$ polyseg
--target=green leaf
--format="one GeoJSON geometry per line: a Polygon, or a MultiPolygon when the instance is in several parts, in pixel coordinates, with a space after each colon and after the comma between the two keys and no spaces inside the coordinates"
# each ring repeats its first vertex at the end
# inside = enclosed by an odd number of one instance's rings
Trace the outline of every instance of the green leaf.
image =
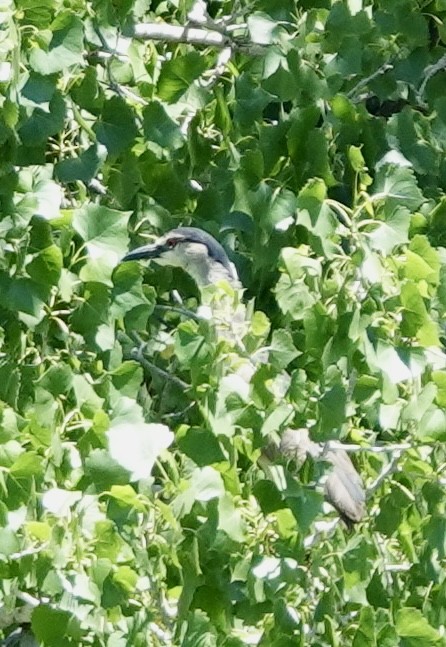
{"type": "Polygon", "coordinates": [[[137,391],[143,379],[143,371],[141,366],[137,362],[131,361],[125,361],[111,373],[113,386],[119,391],[122,396],[127,396],[132,397],[137,391]]]}
{"type": "Polygon", "coordinates": [[[413,647],[419,647],[436,644],[441,641],[440,633],[430,625],[422,612],[416,608],[405,607],[400,609],[396,613],[395,624],[396,630],[399,636],[405,639],[405,643],[413,647]]]}
{"type": "Polygon", "coordinates": [[[77,180],[87,183],[97,176],[98,172],[105,162],[106,156],[106,150],[104,146],[94,144],[78,156],[71,158],[62,160],[55,165],[55,174],[59,181],[65,183],[73,182],[77,180]]]}
{"type": "Polygon", "coordinates": [[[163,148],[174,150],[182,147],[184,143],[184,137],[181,132],[179,125],[170,117],[161,103],[154,101],[144,108],[143,115],[144,121],[143,125],[145,138],[150,141],[154,142],[163,148]]]}
{"type": "Polygon", "coordinates": [[[127,507],[133,508],[139,511],[144,512],[145,508],[134,489],[130,485],[126,484],[127,485],[113,485],[110,490],[110,496],[121,504],[127,507]]]}
{"type": "Polygon", "coordinates": [[[18,131],[19,136],[24,147],[35,147],[44,144],[48,138],[55,135],[63,128],[66,115],[66,106],[64,98],[60,92],[56,91],[51,100],[49,106],[49,110],[43,110],[40,108],[36,108],[20,127],[18,131]]]}
{"type": "Polygon", "coordinates": [[[50,647],[55,647],[59,644],[61,639],[66,639],[69,635],[69,625],[72,619],[72,615],[67,611],[52,608],[51,606],[42,604],[35,608],[32,615],[31,628],[36,638],[44,645],[50,647]]]}
{"type": "Polygon", "coordinates": [[[146,154],[140,158],[139,169],[145,190],[163,207],[172,211],[178,210],[184,207],[187,196],[187,179],[184,175],[184,170],[177,164],[170,162],[160,162],[154,158],[153,154],[146,154]]]}
{"type": "Polygon", "coordinates": [[[352,647],[373,647],[377,644],[376,641],[375,616],[372,607],[362,607],[360,614],[359,625],[357,629],[353,640],[352,647]]]}
{"type": "Polygon", "coordinates": [[[248,73],[242,73],[235,83],[236,100],[235,111],[235,119],[243,126],[247,126],[260,118],[264,109],[270,102],[273,98],[271,94],[262,89],[252,78],[248,73]]]}
{"type": "Polygon", "coordinates": [[[423,438],[430,438],[441,441],[446,440],[446,414],[443,409],[431,406],[425,412],[416,428],[416,436],[423,438]]]}
{"type": "Polygon", "coordinates": [[[71,387],[73,376],[72,371],[68,365],[65,364],[61,365],[53,365],[45,372],[39,380],[39,385],[44,389],[48,391],[53,395],[56,396],[67,393],[71,387]]]}
{"type": "Polygon", "coordinates": [[[265,73],[266,77],[261,86],[268,92],[282,102],[289,101],[293,99],[298,92],[298,86],[294,75],[290,70],[286,58],[277,54],[274,50],[270,50],[266,57],[265,64],[265,73]],[[270,59],[273,57],[278,60],[271,63],[270,59]]]}
{"type": "MultiPolygon", "coordinates": [[[[408,242],[408,236],[410,224],[410,212],[405,207],[397,206],[386,218],[385,222],[376,221],[376,226],[368,234],[368,239],[370,242],[370,247],[377,250],[386,255],[391,253],[393,249],[397,246],[408,242]]],[[[390,206],[385,211],[390,212],[390,206]]]]}
{"type": "Polygon", "coordinates": [[[112,459],[109,453],[103,449],[94,449],[89,454],[85,461],[85,475],[89,482],[93,483],[99,491],[104,491],[119,485],[124,486],[128,483],[128,470],[123,468],[116,460],[112,459]]]}
{"type": "Polygon", "coordinates": [[[176,102],[188,89],[193,82],[203,73],[206,68],[206,61],[205,57],[197,52],[190,52],[183,56],[178,56],[166,62],[162,67],[158,82],[158,95],[160,99],[170,103],[176,102]]]}
{"type": "Polygon", "coordinates": [[[275,33],[278,31],[278,26],[277,21],[271,18],[267,13],[255,12],[249,14],[247,22],[250,36],[252,42],[264,45],[270,45],[274,40],[275,33]]]}
{"type": "Polygon", "coordinates": [[[219,463],[225,460],[225,456],[215,435],[208,430],[199,428],[192,427],[177,435],[177,442],[180,449],[196,463],[200,468],[215,463],[219,463]]]}
{"type": "Polygon", "coordinates": [[[335,182],[329,162],[327,140],[324,133],[316,126],[321,116],[319,110],[316,106],[312,105],[307,107],[296,109],[291,116],[291,124],[286,136],[287,148],[295,172],[300,184],[316,177],[321,178],[327,186],[332,186],[335,182]]]}
{"type": "Polygon", "coordinates": [[[173,434],[166,425],[159,424],[131,423],[120,422],[112,425],[107,434],[110,456],[120,465],[130,472],[132,480],[146,479],[150,477],[155,461],[163,451],[169,447],[173,440],[173,434]]]}
{"type": "Polygon", "coordinates": [[[104,402],[104,399],[98,396],[92,385],[90,380],[84,375],[73,375],[72,383],[76,399],[79,407],[81,407],[85,412],[101,410],[104,402]]]}
{"type": "Polygon", "coordinates": [[[309,529],[311,525],[321,513],[323,498],[322,494],[312,489],[303,486],[298,487],[294,486],[291,490],[285,491],[287,505],[290,509],[294,517],[301,532],[306,533],[309,529]]]}
{"type": "Polygon", "coordinates": [[[423,201],[423,196],[418,186],[413,170],[405,166],[397,166],[391,163],[380,166],[373,187],[374,191],[373,200],[384,200],[389,207],[393,210],[397,207],[404,207],[408,210],[414,210],[418,208],[423,201]]]}
{"type": "Polygon", "coordinates": [[[138,574],[132,569],[128,565],[119,566],[116,572],[113,576],[114,581],[123,588],[126,592],[131,594],[135,589],[137,582],[138,578],[138,574]]]}
{"type": "Polygon", "coordinates": [[[110,308],[110,313],[115,320],[124,317],[126,330],[140,330],[145,328],[147,320],[152,313],[155,303],[155,293],[154,289],[147,286],[143,286],[141,265],[134,263],[123,263],[115,268],[112,277],[113,283],[112,300],[110,308]]]}
{"type": "Polygon", "coordinates": [[[235,506],[231,496],[227,492],[218,500],[218,513],[219,517],[218,528],[223,531],[235,542],[243,542],[246,540],[245,525],[240,511],[235,506]]]}
{"type": "Polygon", "coordinates": [[[385,374],[392,384],[396,384],[405,380],[411,380],[412,374],[406,363],[402,360],[397,351],[392,345],[385,341],[379,341],[375,350],[369,342],[365,342],[366,355],[369,365],[376,371],[385,374]]]}
{"type": "Polygon", "coordinates": [[[406,252],[406,264],[404,270],[406,278],[416,281],[424,280],[433,285],[438,285],[440,277],[439,275],[441,265],[438,252],[430,245],[427,237],[420,235],[415,235],[410,243],[409,248],[406,252]]]}
{"type": "Polygon", "coordinates": [[[177,334],[175,338],[175,353],[181,365],[185,367],[189,367],[191,363],[197,364],[198,366],[205,362],[207,357],[209,357],[209,350],[206,345],[202,336],[198,334],[196,322],[186,321],[179,325],[177,329],[177,334]]]}
{"type": "Polygon", "coordinates": [[[41,319],[44,314],[44,306],[49,295],[49,286],[44,286],[29,279],[23,278],[17,278],[13,280],[4,275],[0,274],[0,286],[3,297],[2,302],[3,306],[13,311],[19,311],[31,315],[37,319],[41,319]]]}
{"type": "Polygon", "coordinates": [[[313,247],[316,252],[322,253],[328,255],[335,251],[334,240],[339,224],[335,215],[329,206],[325,202],[327,195],[327,188],[324,182],[319,179],[310,179],[300,192],[297,201],[297,224],[301,225],[307,228],[313,238],[314,236],[313,247]]]}
{"type": "Polygon", "coordinates": [[[270,205],[263,219],[266,231],[276,229],[280,230],[283,226],[288,224],[289,220],[293,218],[296,208],[296,198],[293,192],[286,190],[282,190],[274,193],[272,197],[270,205]]]}
{"type": "Polygon", "coordinates": [[[44,285],[56,285],[60,277],[63,263],[62,251],[55,245],[50,245],[34,256],[30,263],[27,264],[26,268],[28,273],[33,280],[44,285]]]}
{"type": "Polygon", "coordinates": [[[47,51],[37,48],[32,49],[30,57],[30,66],[38,73],[44,75],[50,75],[61,71],[74,65],[82,65],[84,61],[83,56],[84,45],[83,34],[83,23],[81,19],[68,12],[59,16],[53,24],[53,34],[47,51]]]}
{"type": "Polygon", "coordinates": [[[17,458],[10,468],[10,473],[16,477],[26,477],[39,476],[43,474],[43,469],[42,458],[34,452],[28,451],[17,458]]]}
{"type": "Polygon", "coordinates": [[[339,429],[346,421],[346,412],[347,400],[345,390],[341,385],[337,384],[323,394],[319,402],[319,412],[320,416],[319,421],[321,434],[323,435],[335,429],[339,429]]]}
{"type": "MultiPolygon", "coordinates": [[[[333,97],[331,104],[334,116],[341,120],[352,123],[355,121],[356,111],[353,103],[349,100],[347,96],[340,94],[338,94],[333,97]]],[[[352,164],[352,158],[355,165],[354,170],[362,170],[364,166],[364,159],[363,159],[359,148],[355,147],[350,147],[349,152],[349,160],[352,164]]]]}
{"type": "Polygon", "coordinates": [[[223,495],[224,493],[223,482],[219,472],[209,466],[207,466],[200,469],[196,469],[193,471],[190,483],[190,487],[194,490],[196,500],[205,502],[223,495]]]}
{"type": "Polygon", "coordinates": [[[427,311],[426,306],[417,286],[413,282],[408,282],[401,286],[401,303],[403,307],[403,316],[401,328],[402,332],[405,336],[418,338],[420,342],[427,346],[439,345],[439,341],[437,329],[435,322],[430,319],[427,311]]]}
{"type": "Polygon", "coordinates": [[[437,387],[436,399],[436,403],[441,407],[446,408],[446,372],[442,371],[432,371],[432,379],[434,383],[437,387]]]}
{"type": "Polygon", "coordinates": [[[310,309],[314,303],[315,298],[302,279],[296,280],[292,280],[289,275],[283,274],[276,285],[274,290],[278,304],[284,314],[289,314],[295,320],[301,320],[305,317],[306,311],[310,309]]]}
{"type": "Polygon", "coordinates": [[[15,533],[11,529],[7,528],[0,528],[0,555],[7,557],[20,550],[20,543],[15,533]]]}
{"type": "Polygon", "coordinates": [[[90,204],[76,211],[73,217],[73,227],[85,242],[89,256],[89,260],[82,268],[80,274],[82,280],[86,282],[90,281],[94,282],[99,281],[108,285],[112,285],[111,277],[113,269],[125,254],[128,248],[128,241],[127,224],[131,212],[121,212],[97,205],[90,204]]]}
{"type": "Polygon", "coordinates": [[[82,493],[79,491],[71,491],[64,489],[55,487],[45,491],[42,497],[42,507],[58,517],[68,517],[72,512],[72,508],[82,499],[82,493]]]}
{"type": "Polygon", "coordinates": [[[282,402],[269,414],[261,428],[261,433],[263,437],[267,437],[272,436],[283,429],[284,425],[291,422],[293,412],[292,408],[287,402],[282,402]]]}
{"type": "Polygon", "coordinates": [[[273,482],[269,480],[260,480],[255,483],[253,489],[253,493],[257,500],[264,515],[267,515],[280,509],[284,508],[285,504],[284,500],[279,490],[273,482]]]}
{"type": "Polygon", "coordinates": [[[173,508],[175,516],[179,518],[190,512],[193,506],[196,501],[207,502],[219,498],[225,494],[224,484],[221,476],[219,472],[209,466],[201,468],[197,468],[193,470],[190,478],[182,489],[173,502],[173,508]]]}
{"type": "Polygon", "coordinates": [[[138,132],[135,120],[135,115],[133,111],[125,101],[120,97],[115,96],[104,102],[101,118],[95,123],[94,128],[98,141],[105,146],[110,155],[117,155],[131,147],[138,132]]]}

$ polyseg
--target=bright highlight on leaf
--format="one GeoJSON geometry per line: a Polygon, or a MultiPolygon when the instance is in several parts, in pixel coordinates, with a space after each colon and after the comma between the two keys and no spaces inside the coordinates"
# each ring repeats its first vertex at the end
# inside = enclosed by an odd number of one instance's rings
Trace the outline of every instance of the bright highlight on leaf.
{"type": "Polygon", "coordinates": [[[150,477],[155,462],[163,451],[169,447],[173,441],[174,436],[167,426],[159,424],[131,423],[121,423],[111,427],[107,434],[110,454],[114,460],[130,472],[132,480],[146,479],[150,477]]]}
{"type": "Polygon", "coordinates": [[[193,0],[1,0],[0,11],[0,644],[6,647],[174,647],[340,647],[422,647],[445,644],[446,469],[446,0],[252,0],[240,2],[193,0]],[[122,262],[124,255],[178,226],[194,226],[216,237],[236,269],[244,290],[196,286],[189,271],[154,260],[122,262]],[[365,515],[350,531],[340,518],[339,491],[353,488],[346,464],[361,476],[366,494],[365,515]],[[308,430],[312,451],[285,455],[279,444],[299,428],[308,430]],[[329,503],[324,496],[335,475],[338,485],[329,503]]]}

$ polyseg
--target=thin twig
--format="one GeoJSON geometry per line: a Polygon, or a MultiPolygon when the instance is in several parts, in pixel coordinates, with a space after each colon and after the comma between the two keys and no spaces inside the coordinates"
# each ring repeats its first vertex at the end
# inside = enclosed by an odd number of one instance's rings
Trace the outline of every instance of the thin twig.
{"type": "Polygon", "coordinates": [[[324,451],[334,450],[332,451],[343,450],[349,453],[362,452],[377,453],[375,454],[384,453],[396,453],[405,451],[413,448],[413,445],[408,443],[379,445],[371,446],[363,446],[355,444],[345,444],[334,440],[330,440],[325,443],[324,451]]]}
{"type": "Polygon", "coordinates": [[[375,480],[367,489],[367,497],[370,497],[380,486],[387,478],[391,474],[397,471],[398,467],[398,462],[401,457],[401,455],[404,450],[403,449],[399,450],[396,450],[391,460],[384,468],[379,475],[375,480]]]}
{"type": "Polygon", "coordinates": [[[17,599],[32,607],[36,607],[42,604],[49,604],[50,599],[46,597],[42,597],[41,599],[35,597],[26,592],[18,591],[16,595],[17,599]]]}
{"type": "Polygon", "coordinates": [[[198,314],[188,309],[180,307],[167,305],[154,305],[154,311],[167,312],[171,311],[197,321],[201,321],[203,319],[198,314]]]}
{"type": "Polygon", "coordinates": [[[225,72],[227,68],[227,65],[231,58],[232,54],[232,48],[228,46],[219,53],[215,67],[207,72],[208,78],[200,85],[209,89],[213,87],[225,72]]]}
{"type": "Polygon", "coordinates": [[[48,542],[40,546],[31,548],[24,549],[23,551],[13,553],[8,556],[9,559],[14,561],[19,560],[27,556],[38,554],[43,551],[48,547],[48,542]]]}
{"type": "Polygon", "coordinates": [[[427,66],[424,71],[425,72],[425,76],[422,82],[418,91],[418,95],[421,97],[424,93],[427,84],[430,79],[436,74],[446,68],[446,53],[434,64],[427,66]]]}
{"type": "Polygon", "coordinates": [[[374,79],[392,69],[393,69],[393,65],[389,63],[385,63],[376,70],[376,71],[369,76],[365,78],[360,80],[347,94],[347,98],[353,98],[358,91],[360,89],[368,85],[370,81],[374,80],[374,79]]]}
{"type": "Polygon", "coordinates": [[[113,91],[123,98],[127,98],[136,103],[145,106],[149,105],[149,102],[145,99],[129,89],[113,80],[113,81],[105,85],[109,87],[113,91]]]}
{"type": "Polygon", "coordinates": [[[148,360],[143,356],[143,352],[141,348],[133,348],[130,354],[130,356],[142,365],[147,371],[152,372],[180,387],[181,389],[186,390],[190,389],[191,385],[188,384],[179,378],[175,376],[160,368],[148,360]]]}
{"type": "Polygon", "coordinates": [[[164,414],[162,417],[163,420],[173,420],[176,418],[181,418],[191,409],[196,405],[196,401],[195,400],[191,402],[185,407],[179,411],[172,412],[167,414],[164,414]]]}

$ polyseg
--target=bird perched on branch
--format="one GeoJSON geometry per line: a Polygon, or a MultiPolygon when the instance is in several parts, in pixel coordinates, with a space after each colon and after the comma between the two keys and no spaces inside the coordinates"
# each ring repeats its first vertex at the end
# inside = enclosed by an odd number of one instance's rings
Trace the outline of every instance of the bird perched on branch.
{"type": "MultiPolygon", "coordinates": [[[[161,265],[168,265],[182,268],[195,280],[203,300],[209,296],[209,290],[225,281],[231,287],[235,296],[243,290],[235,268],[223,248],[210,234],[200,229],[191,227],[178,227],[166,233],[151,244],[145,245],[130,252],[123,258],[124,261],[145,259],[154,261],[161,265]]],[[[342,450],[330,450],[324,453],[323,447],[311,441],[307,429],[289,430],[284,433],[279,446],[279,454],[287,458],[294,458],[298,464],[304,461],[307,455],[324,460],[331,465],[325,484],[325,497],[338,511],[347,524],[358,522],[364,514],[365,508],[364,504],[365,498],[362,481],[346,452],[342,450]]],[[[242,344],[240,332],[246,312],[244,306],[237,300],[219,291],[211,299],[211,315],[220,331],[222,321],[229,326],[236,340],[242,344]]],[[[244,370],[244,378],[248,383],[256,366],[251,362],[248,370],[244,370]]]]}
{"type": "Polygon", "coordinates": [[[279,447],[279,453],[286,458],[294,460],[299,467],[309,456],[315,460],[322,460],[329,464],[328,472],[325,477],[324,492],[326,498],[338,512],[349,528],[362,519],[365,513],[365,494],[363,482],[346,451],[339,449],[331,449],[325,450],[324,445],[311,440],[307,429],[287,429],[282,436],[279,447]]]}

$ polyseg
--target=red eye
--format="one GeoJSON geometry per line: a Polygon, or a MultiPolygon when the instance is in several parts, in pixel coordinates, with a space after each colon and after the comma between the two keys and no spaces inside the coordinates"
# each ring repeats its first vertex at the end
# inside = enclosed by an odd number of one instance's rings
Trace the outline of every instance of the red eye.
{"type": "Polygon", "coordinates": [[[171,248],[171,249],[175,247],[178,241],[178,239],[170,238],[172,239],[168,239],[166,242],[167,247],[171,248]]]}

